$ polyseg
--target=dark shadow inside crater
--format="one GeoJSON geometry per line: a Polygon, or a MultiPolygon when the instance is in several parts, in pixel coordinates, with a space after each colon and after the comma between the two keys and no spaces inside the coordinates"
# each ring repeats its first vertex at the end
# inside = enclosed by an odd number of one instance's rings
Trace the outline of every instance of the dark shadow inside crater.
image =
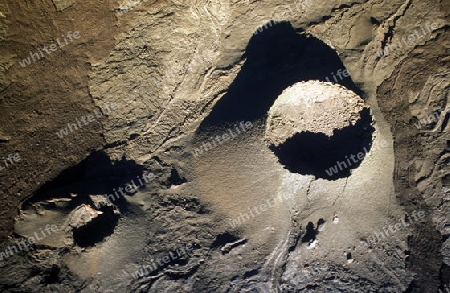
{"type": "MultiPolygon", "coordinates": [[[[26,207],[37,201],[43,201],[53,198],[71,198],[71,194],[77,195],[66,208],[70,210],[81,204],[90,204],[89,195],[95,195],[112,193],[116,189],[128,183],[134,179],[137,183],[137,177],[142,175],[145,168],[134,161],[123,159],[116,161],[112,161],[105,153],[100,151],[91,153],[88,157],[76,165],[64,170],[52,180],[45,183],[36,191],[32,197],[25,202],[23,206],[26,207]]],[[[127,211],[126,199],[121,196],[112,203],[117,206],[123,214],[127,211]]]]}
{"type": "Polygon", "coordinates": [[[279,162],[283,165],[291,172],[307,175],[313,175],[317,178],[321,178],[329,180],[334,180],[350,176],[351,170],[357,168],[371,148],[372,136],[374,129],[371,124],[372,120],[368,108],[360,112],[360,118],[356,124],[333,131],[333,135],[330,137],[322,133],[304,132],[298,133],[288,139],[277,147],[271,146],[271,150],[278,156],[279,162]]]}
{"type": "Polygon", "coordinates": [[[101,241],[106,237],[112,234],[117,224],[118,224],[119,216],[113,212],[113,207],[103,207],[102,211],[103,213],[102,215],[92,220],[92,221],[81,227],[73,229],[73,238],[75,243],[81,247],[87,247],[92,246],[101,241]]]}
{"type": "MultiPolygon", "coordinates": [[[[112,162],[104,152],[94,152],[84,160],[78,164],[63,171],[52,180],[47,182],[40,187],[31,198],[26,201],[22,206],[25,209],[33,209],[34,204],[40,201],[42,208],[49,210],[55,210],[65,214],[84,204],[91,205],[90,195],[105,195],[110,194],[119,187],[123,186],[144,173],[144,168],[133,161],[124,159],[112,162]],[[66,205],[61,206],[52,201],[47,201],[50,199],[62,199],[60,198],[71,199],[66,205]]],[[[112,205],[99,207],[102,214],[85,225],[81,227],[73,229],[73,238],[75,243],[82,247],[86,247],[94,245],[113,233],[118,223],[119,217],[114,211],[114,206],[124,214],[128,214],[128,207],[126,199],[119,194],[119,197],[109,200],[112,205]]]]}
{"type": "Polygon", "coordinates": [[[333,49],[316,37],[297,31],[287,22],[281,22],[270,26],[255,35],[251,38],[243,56],[246,60],[240,72],[230,86],[227,93],[216,103],[211,112],[205,119],[197,130],[197,134],[208,134],[218,129],[228,128],[234,123],[242,121],[264,121],[271,106],[284,89],[298,82],[311,80],[330,81],[340,84],[362,96],[361,92],[353,82],[350,76],[337,75],[337,71],[342,72],[345,68],[338,55],[333,49]]]}

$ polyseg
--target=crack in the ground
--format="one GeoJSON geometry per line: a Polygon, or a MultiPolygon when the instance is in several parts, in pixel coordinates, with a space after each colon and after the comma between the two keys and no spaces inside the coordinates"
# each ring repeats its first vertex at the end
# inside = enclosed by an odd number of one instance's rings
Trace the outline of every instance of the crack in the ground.
{"type": "Polygon", "coordinates": [[[384,49],[386,45],[392,38],[394,29],[398,20],[403,16],[404,16],[408,8],[411,6],[412,0],[406,0],[394,14],[387,20],[383,24],[383,37],[381,43],[381,50],[385,50],[384,49]]]}

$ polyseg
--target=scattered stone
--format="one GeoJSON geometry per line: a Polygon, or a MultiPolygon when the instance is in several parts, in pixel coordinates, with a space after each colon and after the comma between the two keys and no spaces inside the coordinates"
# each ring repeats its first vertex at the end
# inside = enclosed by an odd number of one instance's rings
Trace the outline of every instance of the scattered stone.
{"type": "Polygon", "coordinates": [[[86,225],[103,213],[103,212],[95,210],[89,206],[84,204],[83,204],[72,211],[69,216],[69,220],[68,224],[72,227],[75,228],[79,228],[86,225]]]}
{"type": "Polygon", "coordinates": [[[167,275],[176,278],[180,278],[188,276],[195,272],[195,270],[199,268],[200,264],[201,263],[198,263],[187,267],[183,269],[176,269],[170,268],[172,269],[167,269],[163,272],[167,275]]]}
{"type": "Polygon", "coordinates": [[[247,239],[241,239],[231,243],[228,243],[221,248],[222,253],[225,254],[229,252],[234,248],[238,246],[246,243],[247,241],[247,239]]]}
{"type": "Polygon", "coordinates": [[[308,249],[315,249],[318,244],[318,240],[316,239],[312,241],[308,244],[307,250],[308,249]]]}
{"type": "Polygon", "coordinates": [[[335,224],[339,223],[339,217],[336,215],[334,215],[333,220],[334,225],[335,224]]]}
{"type": "Polygon", "coordinates": [[[45,200],[49,203],[50,203],[54,204],[56,207],[60,208],[64,208],[68,206],[72,201],[72,198],[52,198],[54,199],[45,200]]]}

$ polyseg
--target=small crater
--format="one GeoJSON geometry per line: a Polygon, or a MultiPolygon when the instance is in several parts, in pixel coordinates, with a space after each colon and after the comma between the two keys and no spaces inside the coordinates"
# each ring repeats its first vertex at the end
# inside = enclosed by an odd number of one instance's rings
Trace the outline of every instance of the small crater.
{"type": "Polygon", "coordinates": [[[215,241],[211,244],[211,248],[215,248],[223,246],[229,243],[231,243],[236,242],[239,238],[232,234],[228,232],[223,232],[225,233],[218,234],[216,237],[215,241]]]}
{"type": "Polygon", "coordinates": [[[329,82],[309,81],[297,83],[283,91],[269,111],[268,118],[266,123],[265,140],[267,145],[278,158],[279,162],[290,172],[305,175],[313,175],[317,178],[321,178],[329,180],[335,180],[351,176],[351,170],[359,166],[370,151],[372,143],[373,121],[369,108],[360,97],[353,92],[341,86],[329,82]]]}

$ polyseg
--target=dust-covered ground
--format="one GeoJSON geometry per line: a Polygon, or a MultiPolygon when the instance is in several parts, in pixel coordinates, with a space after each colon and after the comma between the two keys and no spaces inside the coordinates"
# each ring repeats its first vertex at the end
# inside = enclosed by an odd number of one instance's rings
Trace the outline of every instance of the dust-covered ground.
{"type": "Polygon", "coordinates": [[[450,290],[449,153],[449,1],[249,1],[218,0],[206,1],[162,1],[0,0],[0,110],[0,177],[2,206],[0,216],[0,291],[5,292],[434,292],[450,290]],[[306,88],[283,100],[281,94],[298,83],[306,88]],[[321,85],[336,88],[335,94],[328,93],[321,85]]]}

